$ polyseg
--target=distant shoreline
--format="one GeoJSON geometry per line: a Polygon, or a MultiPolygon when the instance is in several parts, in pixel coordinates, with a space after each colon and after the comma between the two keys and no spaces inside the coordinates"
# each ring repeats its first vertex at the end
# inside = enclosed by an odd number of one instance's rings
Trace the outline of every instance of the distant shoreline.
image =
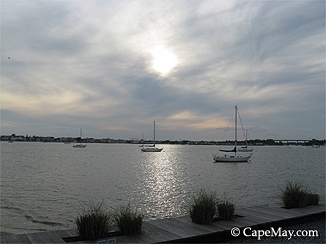
{"type": "MultiPolygon", "coordinates": [[[[104,138],[100,139],[92,138],[68,137],[61,137],[57,138],[50,136],[26,136],[11,134],[13,135],[1,135],[0,141],[15,142],[46,142],[69,143],[102,143],[113,144],[117,143],[124,144],[151,144],[154,142],[150,140],[138,140],[137,138],[133,139],[120,139],[104,138]]],[[[307,140],[301,139],[283,139],[279,140],[275,139],[253,139],[255,140],[241,141],[237,142],[239,146],[249,145],[252,146],[262,146],[266,145],[281,146],[295,145],[302,146],[313,146],[318,147],[326,145],[326,139],[322,140],[312,139],[307,140]]],[[[188,145],[234,145],[234,140],[213,141],[199,140],[201,141],[185,140],[157,140],[156,144],[188,145]]]]}

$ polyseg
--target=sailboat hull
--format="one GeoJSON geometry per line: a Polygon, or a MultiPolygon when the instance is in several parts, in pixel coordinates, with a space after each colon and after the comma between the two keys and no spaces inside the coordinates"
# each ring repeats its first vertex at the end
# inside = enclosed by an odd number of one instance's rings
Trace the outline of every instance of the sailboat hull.
{"type": "Polygon", "coordinates": [[[84,148],[88,145],[76,144],[78,145],[73,145],[74,148],[84,148]]]}
{"type": "Polygon", "coordinates": [[[254,150],[251,148],[239,148],[238,151],[241,152],[251,152],[254,150]]]}
{"type": "Polygon", "coordinates": [[[240,155],[216,155],[213,157],[215,162],[248,162],[249,158],[250,160],[251,155],[252,154],[244,156],[240,155]]]}
{"type": "Polygon", "coordinates": [[[141,148],[141,151],[146,152],[160,152],[164,149],[162,148],[152,148],[148,147],[150,148],[141,148]]]}

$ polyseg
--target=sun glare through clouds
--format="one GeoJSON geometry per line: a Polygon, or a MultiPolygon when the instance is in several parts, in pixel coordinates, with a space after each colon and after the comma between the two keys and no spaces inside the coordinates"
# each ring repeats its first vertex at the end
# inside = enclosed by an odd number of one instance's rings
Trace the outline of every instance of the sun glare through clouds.
{"type": "Polygon", "coordinates": [[[150,51],[153,57],[153,66],[154,70],[158,72],[162,75],[167,75],[178,63],[178,61],[176,55],[171,51],[167,48],[163,46],[156,46],[150,51]]]}
{"type": "MultiPolygon", "coordinates": [[[[325,1],[250,1],[222,0],[178,1],[174,0],[158,1],[88,1],[53,1],[3,0],[1,4],[1,27],[1,95],[0,118],[2,136],[13,134],[62,137],[74,134],[78,135],[81,127],[87,137],[120,139],[140,138],[142,132],[148,140],[153,136],[152,120],[157,122],[157,141],[185,139],[195,141],[234,140],[234,133],[228,133],[227,138],[220,138],[225,131],[234,124],[234,106],[238,104],[244,124],[253,139],[281,138],[325,140],[325,132],[325,107],[325,1]]],[[[239,121],[239,136],[243,139],[239,121]]]]}

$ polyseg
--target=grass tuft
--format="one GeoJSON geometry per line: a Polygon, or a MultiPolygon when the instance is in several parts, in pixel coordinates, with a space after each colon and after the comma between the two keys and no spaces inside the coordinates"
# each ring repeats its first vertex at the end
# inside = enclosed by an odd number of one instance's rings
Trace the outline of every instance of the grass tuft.
{"type": "Polygon", "coordinates": [[[320,198],[318,194],[314,194],[308,193],[308,199],[307,206],[310,205],[318,205],[319,203],[320,198]]]}
{"type": "Polygon", "coordinates": [[[79,214],[75,220],[77,232],[80,238],[84,240],[95,240],[104,237],[109,233],[112,228],[112,221],[109,213],[105,212],[103,208],[103,202],[97,204],[91,203],[86,205],[87,207],[79,214]]]}
{"type": "Polygon", "coordinates": [[[211,224],[213,221],[214,216],[216,212],[216,205],[217,201],[216,192],[207,192],[205,189],[201,189],[193,198],[190,207],[190,216],[192,220],[192,222],[199,224],[211,224]]]}
{"type": "Polygon", "coordinates": [[[280,190],[282,191],[281,197],[284,204],[284,207],[289,209],[292,208],[301,208],[310,205],[318,205],[319,201],[319,195],[317,194],[312,194],[307,191],[307,187],[299,183],[287,182],[287,184],[284,190],[280,190]]]}
{"type": "Polygon", "coordinates": [[[143,216],[136,211],[138,210],[135,210],[130,207],[130,203],[129,202],[127,206],[122,206],[119,208],[115,210],[114,218],[116,226],[122,233],[127,235],[132,234],[136,234],[141,233],[141,229],[143,220],[143,216]]]}
{"type": "Polygon", "coordinates": [[[233,218],[235,209],[235,205],[231,203],[227,200],[225,200],[223,201],[218,203],[218,215],[220,220],[231,220],[233,218]]]}

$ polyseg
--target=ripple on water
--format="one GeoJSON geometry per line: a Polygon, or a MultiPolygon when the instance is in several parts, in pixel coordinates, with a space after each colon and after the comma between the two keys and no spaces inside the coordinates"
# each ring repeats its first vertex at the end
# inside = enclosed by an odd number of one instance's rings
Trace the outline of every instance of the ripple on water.
{"type": "Polygon", "coordinates": [[[217,146],[164,145],[164,151],[160,153],[142,153],[137,145],[111,144],[89,144],[85,150],[74,150],[70,144],[48,143],[5,143],[1,142],[1,231],[19,234],[29,230],[42,229],[50,230],[72,228],[79,209],[91,200],[95,202],[104,202],[108,208],[128,203],[142,210],[145,215],[145,219],[154,219],[168,217],[174,217],[187,214],[189,200],[196,191],[204,187],[217,192],[220,197],[226,197],[235,202],[237,207],[264,204],[276,199],[280,188],[288,181],[303,181],[314,192],[323,193],[325,189],[325,148],[316,149],[300,147],[295,148],[277,147],[255,147],[251,162],[238,164],[230,163],[213,163],[212,155],[217,151],[217,146]]]}

